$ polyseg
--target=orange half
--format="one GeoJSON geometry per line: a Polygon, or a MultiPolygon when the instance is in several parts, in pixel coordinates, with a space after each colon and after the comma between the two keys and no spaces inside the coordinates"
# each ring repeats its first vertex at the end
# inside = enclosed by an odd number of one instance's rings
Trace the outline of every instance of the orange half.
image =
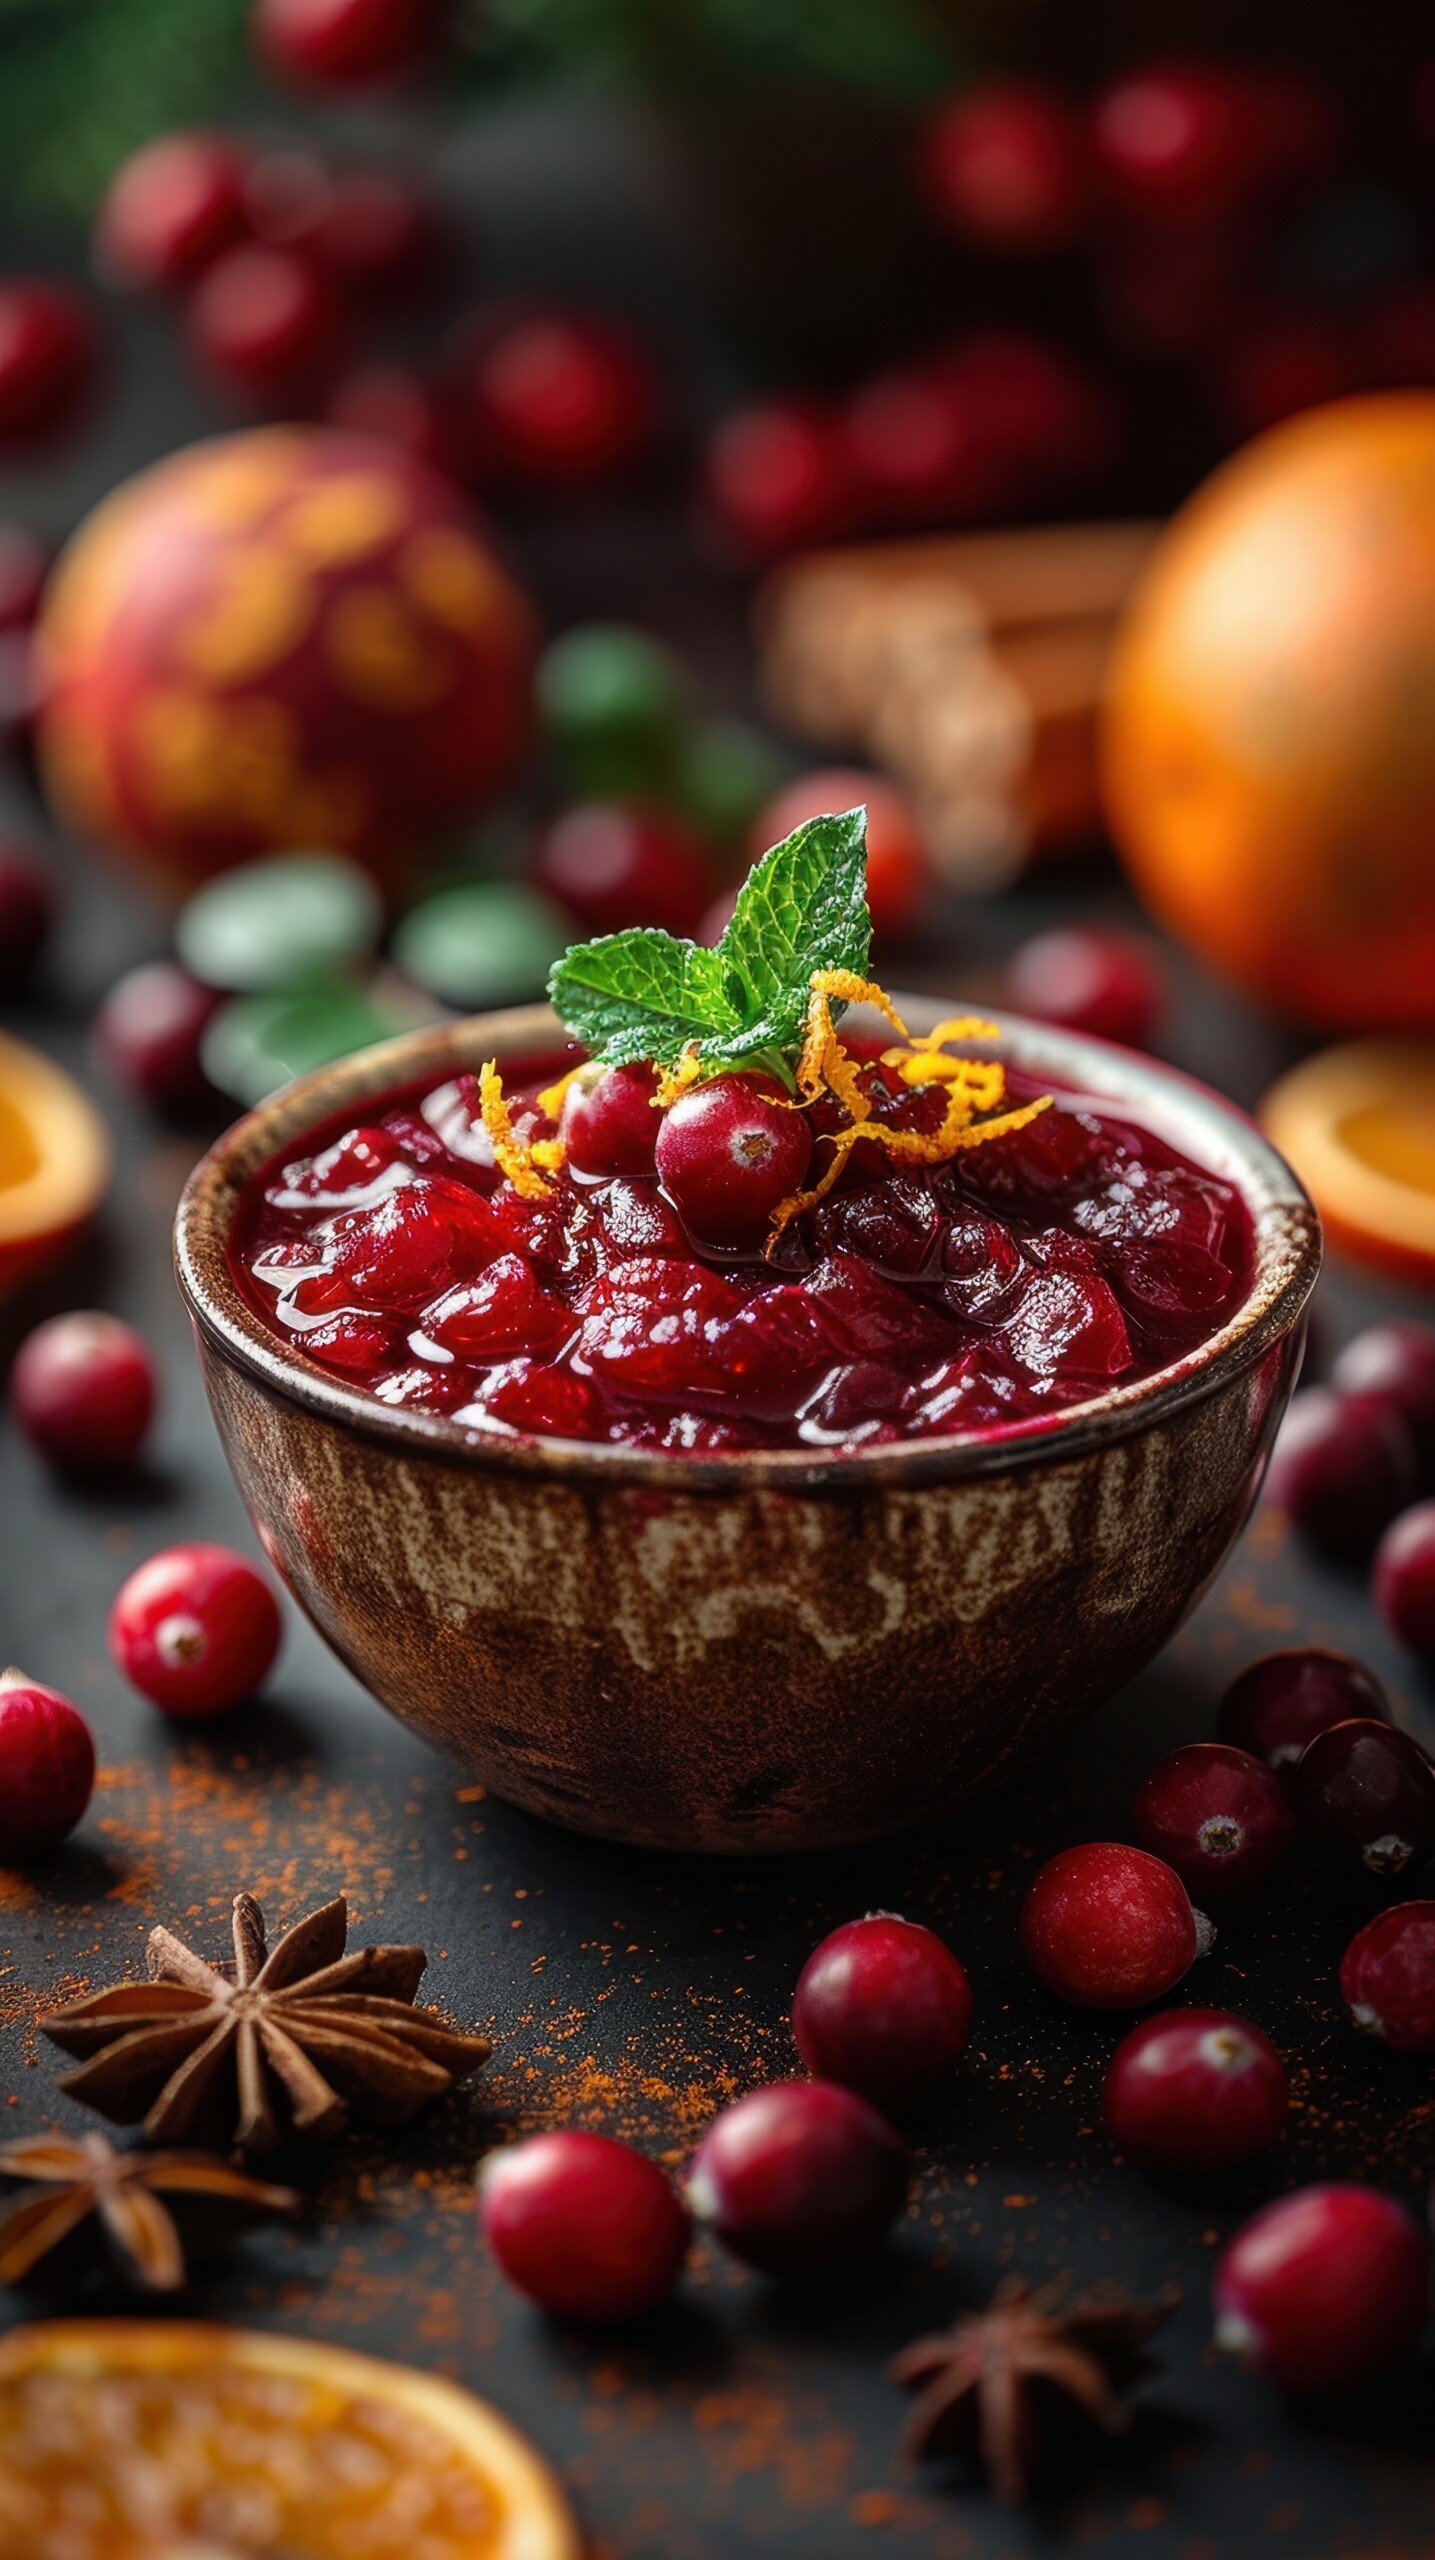
{"type": "Polygon", "coordinates": [[[327,2345],[216,2325],[119,2320],[46,2322],[20,2328],[0,2342],[0,2554],[26,2560],[178,2560],[223,2553],[225,2560],[355,2560],[410,2560],[420,2550],[427,2560],[578,2560],[580,2544],[572,2516],[552,2475],[526,2439],[488,2405],[448,2382],[327,2345]]]}
{"type": "Polygon", "coordinates": [[[1280,1080],[1267,1094],[1258,1113],[1263,1128],[1306,1185],[1319,1211],[1332,1245],[1361,1261],[1428,1285],[1435,1285],[1435,1043],[1371,1039],[1338,1045],[1311,1057],[1280,1080]]]}
{"type": "Polygon", "coordinates": [[[0,1034],[0,1296],[4,1296],[61,1255],[99,1205],[109,1176],[110,1150],[104,1125],[91,1102],[74,1080],[38,1050],[0,1034]]]}

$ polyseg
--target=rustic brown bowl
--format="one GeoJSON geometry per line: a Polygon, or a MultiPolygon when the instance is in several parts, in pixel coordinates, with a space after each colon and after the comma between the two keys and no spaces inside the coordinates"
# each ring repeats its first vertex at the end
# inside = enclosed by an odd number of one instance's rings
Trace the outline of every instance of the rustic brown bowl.
{"type": "MultiPolygon", "coordinates": [[[[516,1069],[556,1049],[554,1017],[538,1007],[414,1032],[309,1075],[237,1123],[195,1170],[177,1214],[177,1263],[221,1440],[267,1551],[322,1634],[378,1699],[510,1801],[576,1829],[665,1848],[734,1851],[812,1849],[879,1835],[953,1805],[1009,1771],[1149,1662],[1210,1582],[1248,1516],[1294,1376],[1301,1312],[1320,1267],[1319,1223],[1293,1174],[1242,1114],[1187,1078],[1131,1053],[1014,1018],[1002,1022],[1004,1055],[1135,1116],[1242,1191],[1256,1227],[1255,1270],[1246,1303],[1199,1351],[1135,1385],[1117,1386],[1020,1438],[924,1440],[837,1456],[808,1448],[688,1458],[595,1443],[476,1435],[443,1418],[390,1410],[312,1364],[264,1327],[233,1282],[226,1250],[238,1201],[255,1170],[322,1124],[421,1077],[436,1082],[493,1054],[516,1069]]],[[[937,1008],[912,1000],[913,1027],[931,1028],[937,1008]]]]}

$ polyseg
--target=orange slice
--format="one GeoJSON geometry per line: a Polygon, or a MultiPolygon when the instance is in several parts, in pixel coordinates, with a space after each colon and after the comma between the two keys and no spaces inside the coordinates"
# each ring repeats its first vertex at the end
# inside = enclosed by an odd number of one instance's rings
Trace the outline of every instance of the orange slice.
{"type": "Polygon", "coordinates": [[[18,2329],[0,2342],[0,2552],[37,2560],[289,2560],[527,2560],[579,2560],[579,2536],[560,2490],[533,2447],[492,2408],[447,2382],[323,2344],[214,2325],[119,2320],[46,2322],[18,2329]]]}
{"type": "Polygon", "coordinates": [[[1311,1192],[1333,1246],[1360,1260],[1427,1284],[1435,1283],[1435,1043],[1370,1039],[1330,1047],[1293,1069],[1270,1090],[1259,1109],[1260,1124],[1311,1192]]]}
{"type": "Polygon", "coordinates": [[[39,1051],[0,1034],[0,1296],[4,1296],[64,1252],[100,1203],[109,1175],[109,1142],[101,1119],[78,1085],[39,1051]]]}

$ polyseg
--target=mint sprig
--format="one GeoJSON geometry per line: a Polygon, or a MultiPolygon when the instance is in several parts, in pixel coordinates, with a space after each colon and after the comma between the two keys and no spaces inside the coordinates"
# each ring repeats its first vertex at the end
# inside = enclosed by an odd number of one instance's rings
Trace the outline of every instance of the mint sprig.
{"type": "Polygon", "coordinates": [[[791,1058],[800,1044],[815,970],[842,970],[865,976],[872,932],[866,894],[866,810],[814,817],[761,858],[738,894],[733,915],[715,951],[656,929],[634,929],[573,947],[556,965],[549,979],[549,996],[561,1019],[597,1061],[614,1065],[646,1060],[668,1068],[692,1045],[706,1074],[760,1063],[793,1083],[791,1058]]]}

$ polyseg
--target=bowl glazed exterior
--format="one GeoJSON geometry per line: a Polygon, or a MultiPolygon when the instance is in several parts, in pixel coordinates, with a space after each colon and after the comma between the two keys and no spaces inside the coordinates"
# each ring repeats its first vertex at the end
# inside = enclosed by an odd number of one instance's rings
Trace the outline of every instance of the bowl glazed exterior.
{"type": "MultiPolygon", "coordinates": [[[[804,1448],[685,1458],[600,1444],[493,1438],[431,1416],[393,1412],[317,1370],[270,1334],[233,1285],[226,1248],[236,1206],[255,1170],[336,1112],[424,1075],[436,1081],[495,1052],[514,1066],[555,1045],[553,1018],[536,1010],[406,1036],[304,1080],[236,1126],[195,1172],[178,1215],[177,1256],[212,1408],[238,1484],[271,1559],[332,1646],[383,1703],[510,1801],[568,1826],[662,1848],[740,1851],[818,1848],[878,1835],[957,1803],[1018,1765],[1148,1662],[1208,1585],[1248,1515],[1293,1378],[1300,1313],[1319,1266],[1318,1226],[1294,1178],[1241,1115],[1173,1073],[1096,1042],[1010,1021],[1004,1054],[1142,1118],[1243,1190],[1257,1229],[1253,1288],[1236,1318],[1184,1362],[1007,1440],[923,1440],[838,1456],[804,1448]]],[[[919,1029],[936,1011],[913,1001],[905,1011],[919,1029]]]]}

